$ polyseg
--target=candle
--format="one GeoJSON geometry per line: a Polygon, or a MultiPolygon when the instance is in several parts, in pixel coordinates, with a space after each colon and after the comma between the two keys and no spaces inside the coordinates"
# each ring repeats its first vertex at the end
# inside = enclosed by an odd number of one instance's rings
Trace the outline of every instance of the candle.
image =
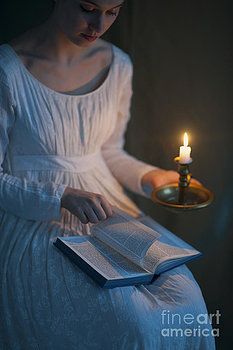
{"type": "Polygon", "coordinates": [[[191,147],[189,146],[188,145],[188,136],[186,132],[185,131],[183,141],[184,145],[182,146],[180,146],[179,161],[180,164],[187,164],[191,162],[192,160],[192,158],[190,156],[191,151],[191,147]]]}

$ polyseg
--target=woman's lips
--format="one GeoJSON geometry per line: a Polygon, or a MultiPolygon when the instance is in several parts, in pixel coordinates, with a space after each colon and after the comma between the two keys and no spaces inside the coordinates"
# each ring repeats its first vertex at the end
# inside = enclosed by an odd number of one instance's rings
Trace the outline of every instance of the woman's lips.
{"type": "Polygon", "coordinates": [[[97,36],[93,36],[87,35],[83,33],[80,34],[84,37],[84,38],[90,42],[91,42],[97,39],[97,36]]]}

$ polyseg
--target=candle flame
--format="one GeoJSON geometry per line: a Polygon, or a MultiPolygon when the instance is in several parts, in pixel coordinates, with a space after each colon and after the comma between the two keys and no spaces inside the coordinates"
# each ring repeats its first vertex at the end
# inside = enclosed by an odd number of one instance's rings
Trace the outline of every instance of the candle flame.
{"type": "Polygon", "coordinates": [[[185,147],[189,146],[188,145],[188,135],[186,131],[184,134],[183,142],[185,147]]]}

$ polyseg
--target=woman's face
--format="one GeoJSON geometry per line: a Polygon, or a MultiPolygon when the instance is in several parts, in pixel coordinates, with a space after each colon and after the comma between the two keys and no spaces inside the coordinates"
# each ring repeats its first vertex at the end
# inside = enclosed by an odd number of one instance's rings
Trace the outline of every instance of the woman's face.
{"type": "Polygon", "coordinates": [[[56,6],[54,12],[55,17],[60,31],[73,43],[80,46],[88,46],[107,31],[116,19],[124,0],[57,0],[56,6]]]}

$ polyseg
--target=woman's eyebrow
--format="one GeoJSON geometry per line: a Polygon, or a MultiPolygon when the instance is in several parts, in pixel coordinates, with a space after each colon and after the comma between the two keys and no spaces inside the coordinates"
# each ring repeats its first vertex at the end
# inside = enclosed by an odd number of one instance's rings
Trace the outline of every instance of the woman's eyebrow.
{"type": "MultiPolygon", "coordinates": [[[[80,0],[83,2],[89,3],[98,7],[99,7],[99,5],[92,1],[86,0],[80,0]]],[[[112,9],[118,8],[119,7],[123,5],[124,1],[123,1],[118,5],[114,6],[112,9]]]]}

